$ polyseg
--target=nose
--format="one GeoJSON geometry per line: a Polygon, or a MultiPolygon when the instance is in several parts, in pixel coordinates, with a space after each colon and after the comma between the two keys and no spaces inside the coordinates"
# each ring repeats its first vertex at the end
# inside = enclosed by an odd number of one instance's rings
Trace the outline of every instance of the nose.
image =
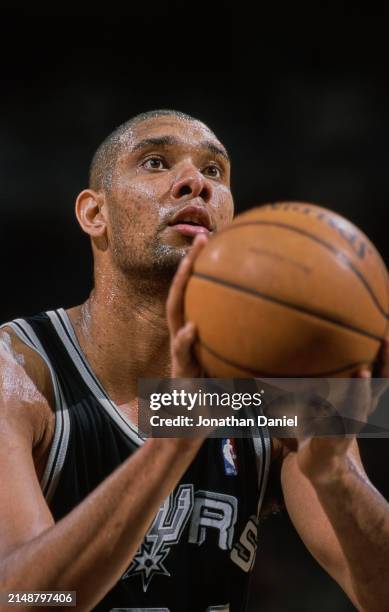
{"type": "Polygon", "coordinates": [[[172,187],[172,195],[174,199],[179,200],[183,198],[188,199],[200,197],[206,202],[210,201],[212,194],[212,187],[206,179],[197,168],[192,167],[179,177],[178,176],[172,187]]]}

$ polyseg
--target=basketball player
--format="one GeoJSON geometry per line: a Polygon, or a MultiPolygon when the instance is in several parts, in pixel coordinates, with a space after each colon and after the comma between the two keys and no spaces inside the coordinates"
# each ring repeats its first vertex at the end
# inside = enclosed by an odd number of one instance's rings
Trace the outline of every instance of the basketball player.
{"type": "MultiPolygon", "coordinates": [[[[228,152],[203,123],[173,111],[158,111],[141,115],[117,129],[98,149],[91,167],[90,186],[77,197],[76,214],[82,228],[91,238],[94,261],[94,288],[87,302],[66,311],[61,309],[8,323],[1,331],[0,408],[0,591],[76,590],[78,610],[154,610],[175,612],[236,611],[245,610],[249,576],[255,556],[258,517],[271,461],[282,458],[282,487],[288,512],[306,546],[360,610],[388,610],[389,512],[387,503],[368,481],[352,439],[307,440],[292,451],[262,435],[256,441],[242,440],[231,440],[209,439],[142,439],[137,429],[137,380],[142,377],[197,377],[201,371],[190,350],[196,333],[192,323],[184,324],[182,306],[184,290],[194,259],[209,235],[231,222],[233,213],[228,152]],[[190,251],[195,235],[200,236],[190,251]]],[[[388,376],[387,344],[381,351],[381,373],[388,376]]]]}

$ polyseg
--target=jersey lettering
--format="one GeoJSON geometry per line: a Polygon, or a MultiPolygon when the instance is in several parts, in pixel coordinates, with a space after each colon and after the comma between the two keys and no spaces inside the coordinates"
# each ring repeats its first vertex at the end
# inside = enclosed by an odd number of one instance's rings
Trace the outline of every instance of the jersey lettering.
{"type": "Polygon", "coordinates": [[[257,517],[253,515],[250,518],[238,542],[234,546],[230,554],[231,560],[239,566],[243,571],[248,572],[252,569],[254,563],[258,540],[258,524],[257,517]]]}
{"type": "Polygon", "coordinates": [[[204,543],[207,529],[217,529],[219,532],[218,545],[223,550],[231,549],[234,533],[234,529],[237,518],[237,499],[229,495],[214,492],[198,491],[196,493],[189,534],[189,542],[200,545],[204,543]]]}
{"type": "MultiPolygon", "coordinates": [[[[218,546],[223,550],[230,550],[232,546],[237,515],[238,504],[236,498],[231,495],[198,490],[194,496],[193,485],[180,485],[175,496],[170,495],[161,506],[148,533],[128,569],[122,577],[123,580],[139,574],[142,581],[143,591],[146,592],[154,575],[171,575],[165,565],[165,560],[173,546],[179,542],[183,532],[191,514],[188,542],[199,545],[205,542],[208,528],[218,530],[218,546]]],[[[209,610],[217,609],[224,610],[226,607],[218,608],[209,608],[209,610]]]]}
{"type": "Polygon", "coordinates": [[[169,576],[171,575],[164,565],[164,561],[170,551],[172,546],[178,543],[189,517],[193,507],[193,485],[180,485],[174,498],[171,494],[161,506],[152,525],[135,557],[126,573],[122,577],[123,580],[133,575],[140,575],[142,579],[143,591],[146,592],[151,581],[154,575],[159,574],[169,576]]]}

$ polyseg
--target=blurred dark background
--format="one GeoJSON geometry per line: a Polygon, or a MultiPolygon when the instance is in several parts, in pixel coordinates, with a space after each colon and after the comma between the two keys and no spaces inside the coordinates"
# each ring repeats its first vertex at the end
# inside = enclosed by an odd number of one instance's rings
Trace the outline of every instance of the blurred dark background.
{"type": "MultiPolygon", "coordinates": [[[[280,4],[256,9],[224,3],[213,5],[199,1],[185,8],[180,4],[150,2],[119,16],[108,10],[100,15],[23,13],[1,19],[0,175],[1,187],[1,321],[60,306],[68,307],[84,300],[91,287],[91,260],[88,242],[76,225],[72,209],[76,195],[87,183],[88,164],[95,149],[111,130],[136,113],[155,108],[174,108],[194,115],[210,125],[229,149],[233,159],[233,190],[238,211],[266,201],[298,199],[323,204],[349,217],[367,233],[388,262],[387,228],[389,185],[387,173],[389,129],[388,94],[387,9],[319,1],[315,6],[284,9],[280,4]]],[[[340,590],[312,559],[296,535],[285,514],[268,519],[262,526],[256,573],[253,581],[252,612],[354,610],[340,590]]],[[[389,495],[387,472],[389,453],[385,440],[368,440],[360,444],[370,478],[385,496],[389,495]]]]}

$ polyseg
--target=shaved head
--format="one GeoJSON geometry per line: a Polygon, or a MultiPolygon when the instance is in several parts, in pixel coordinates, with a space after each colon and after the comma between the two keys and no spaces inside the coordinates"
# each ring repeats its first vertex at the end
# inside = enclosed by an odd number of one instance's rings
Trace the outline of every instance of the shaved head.
{"type": "Polygon", "coordinates": [[[155,291],[156,284],[165,286],[172,278],[179,263],[192,244],[196,219],[182,228],[176,216],[187,207],[189,216],[200,212],[207,217],[201,230],[212,234],[230,223],[233,216],[233,200],[230,187],[230,160],[224,145],[204,123],[186,114],[173,110],[155,110],[138,115],[121,125],[103,141],[94,156],[90,171],[90,188],[83,191],[78,198],[77,213],[81,225],[92,238],[96,266],[105,265],[118,272],[124,279],[135,278],[145,286],[150,284],[150,291],[155,291]]]}
{"type": "Polygon", "coordinates": [[[128,146],[128,135],[136,126],[144,121],[162,116],[173,116],[184,121],[202,123],[202,122],[187,114],[179,111],[166,109],[159,109],[145,112],[137,115],[117,127],[102,143],[98,148],[94,155],[90,166],[89,175],[89,187],[97,191],[102,189],[106,190],[110,189],[117,161],[125,146],[128,146]]]}

